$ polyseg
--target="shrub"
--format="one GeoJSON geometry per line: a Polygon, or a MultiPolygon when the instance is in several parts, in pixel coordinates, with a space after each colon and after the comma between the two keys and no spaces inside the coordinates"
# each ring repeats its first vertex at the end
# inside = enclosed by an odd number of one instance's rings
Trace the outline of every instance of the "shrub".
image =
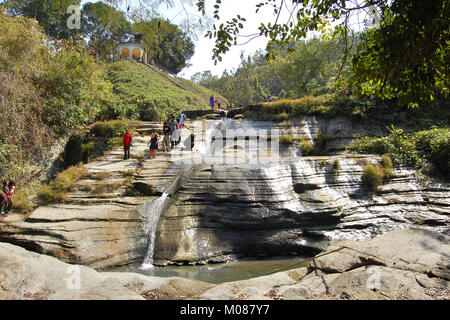
{"type": "Polygon", "coordinates": [[[305,141],[307,140],[302,140],[301,145],[302,155],[305,156],[313,155],[314,153],[314,147],[312,143],[305,141]]]}
{"type": "Polygon", "coordinates": [[[126,129],[129,129],[132,134],[137,126],[137,121],[115,120],[109,121],[103,121],[97,122],[91,127],[90,132],[97,137],[112,138],[122,136],[125,132],[126,129]]]}
{"type": "Polygon", "coordinates": [[[123,177],[128,178],[128,177],[132,177],[134,173],[134,170],[130,169],[124,172],[123,173],[123,177]]]}
{"type": "Polygon", "coordinates": [[[123,139],[122,141],[122,137],[116,137],[112,138],[109,138],[106,143],[107,145],[107,150],[111,150],[122,145],[123,139]]]}
{"type": "Polygon", "coordinates": [[[32,211],[33,207],[28,198],[28,194],[21,190],[20,190],[15,193],[13,203],[13,210],[22,213],[28,213],[32,211]]]}
{"type": "Polygon", "coordinates": [[[97,180],[101,180],[99,181],[105,180],[108,175],[108,172],[98,172],[96,175],[97,180]]]}
{"type": "Polygon", "coordinates": [[[285,112],[283,112],[279,114],[274,116],[274,120],[279,121],[285,121],[289,119],[289,114],[285,112]]]}
{"type": "Polygon", "coordinates": [[[60,203],[65,201],[66,199],[66,195],[64,192],[55,190],[51,185],[44,184],[44,185],[39,186],[37,190],[37,194],[42,201],[47,204],[52,203],[60,203]]]}
{"type": "Polygon", "coordinates": [[[86,171],[82,165],[79,165],[70,167],[66,170],[58,174],[54,180],[48,184],[41,185],[38,189],[37,193],[40,199],[46,203],[57,203],[66,201],[66,194],[75,187],[76,183],[86,174],[86,171]]]}
{"type": "Polygon", "coordinates": [[[209,113],[211,114],[207,114],[202,118],[207,119],[213,120],[221,117],[221,115],[217,113],[209,113]]]}
{"type": "Polygon", "coordinates": [[[63,157],[63,165],[66,167],[75,165],[81,162],[87,163],[92,155],[99,155],[102,151],[114,149],[122,144],[122,136],[126,129],[129,129],[132,134],[133,134],[137,126],[138,122],[134,121],[120,120],[113,120],[111,121],[100,121],[95,123],[89,130],[87,129],[81,131],[70,138],[66,146],[63,157]]]}
{"type": "Polygon", "coordinates": [[[430,130],[422,131],[416,133],[413,138],[416,148],[420,156],[428,160],[434,164],[438,170],[444,174],[450,180],[450,165],[449,161],[450,157],[450,130],[447,128],[434,128],[430,130]]]}
{"type": "Polygon", "coordinates": [[[334,108],[328,104],[326,96],[311,97],[313,96],[306,96],[301,98],[292,100],[288,99],[284,99],[269,103],[261,103],[244,107],[254,117],[263,120],[275,120],[280,121],[287,120],[291,114],[296,116],[305,115],[328,115],[334,108]]]}
{"type": "Polygon", "coordinates": [[[383,168],[387,168],[392,169],[393,167],[393,165],[392,160],[389,154],[383,154],[381,162],[383,168]]]}
{"type": "Polygon", "coordinates": [[[350,148],[358,153],[364,153],[383,154],[388,153],[391,155],[393,163],[396,165],[404,165],[414,167],[420,167],[423,163],[415,147],[413,140],[408,136],[404,136],[400,138],[391,136],[379,138],[365,137],[354,142],[350,148]]]}
{"type": "Polygon", "coordinates": [[[94,142],[92,141],[90,142],[81,144],[81,153],[80,158],[81,158],[79,162],[88,162],[93,150],[94,150],[94,142]]]}
{"type": "Polygon", "coordinates": [[[312,155],[321,155],[325,152],[326,143],[332,139],[334,138],[330,136],[325,134],[320,130],[319,131],[315,138],[314,139],[314,144],[311,143],[306,141],[307,140],[302,140],[302,151],[303,155],[307,156],[312,155]]]}
{"type": "Polygon", "coordinates": [[[88,130],[83,130],[78,133],[72,136],[68,141],[65,148],[63,155],[63,166],[68,167],[74,165],[81,162],[86,162],[94,149],[94,145],[89,143],[92,138],[88,130]]]}
{"type": "Polygon", "coordinates": [[[387,180],[393,177],[394,174],[392,168],[393,170],[393,165],[392,160],[389,154],[385,154],[382,156],[381,163],[384,174],[384,179],[387,180]]]}
{"type": "Polygon", "coordinates": [[[327,166],[328,164],[328,162],[324,159],[319,162],[320,167],[322,167],[322,168],[327,166]]]}
{"type": "Polygon", "coordinates": [[[322,154],[325,150],[327,142],[333,139],[333,137],[329,135],[323,133],[322,130],[319,130],[319,131],[315,138],[314,139],[314,148],[315,146],[314,154],[318,155],[322,154]]]}
{"type": "Polygon", "coordinates": [[[107,192],[110,192],[115,191],[119,189],[123,186],[123,183],[121,182],[112,182],[114,183],[108,182],[102,182],[100,183],[99,183],[94,187],[92,191],[93,193],[98,195],[103,194],[107,192]]]}
{"type": "Polygon", "coordinates": [[[383,183],[384,176],[384,172],[382,168],[376,165],[368,164],[370,165],[365,166],[363,171],[362,178],[361,176],[363,186],[368,189],[372,191],[376,191],[381,184],[383,183]]]}
{"type": "Polygon", "coordinates": [[[294,139],[292,135],[290,134],[284,134],[280,136],[279,141],[282,144],[292,144],[294,141],[294,139]]]}
{"type": "Polygon", "coordinates": [[[281,127],[288,128],[293,127],[293,123],[289,121],[283,121],[279,123],[278,126],[281,127]]]}
{"type": "MultiPolygon", "coordinates": [[[[426,168],[426,161],[433,163],[440,172],[449,179],[450,177],[449,163],[450,155],[450,130],[447,128],[425,130],[408,135],[397,129],[390,127],[391,135],[379,138],[373,137],[364,137],[352,143],[351,148],[354,152],[359,153],[390,154],[391,162],[395,165],[403,165],[421,169],[426,168]]],[[[390,160],[384,159],[382,163],[390,160]]]]}
{"type": "Polygon", "coordinates": [[[341,168],[339,159],[335,159],[333,163],[333,173],[336,175],[340,172],[341,168]]]}

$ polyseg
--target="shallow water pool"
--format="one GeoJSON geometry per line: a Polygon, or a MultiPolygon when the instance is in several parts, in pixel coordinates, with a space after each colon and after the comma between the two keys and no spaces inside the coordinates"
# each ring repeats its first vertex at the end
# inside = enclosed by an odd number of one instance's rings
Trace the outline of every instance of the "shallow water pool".
{"type": "Polygon", "coordinates": [[[218,284],[221,283],[248,279],[265,275],[279,271],[284,271],[304,267],[309,264],[308,257],[275,257],[270,259],[260,260],[249,259],[232,261],[227,263],[190,266],[168,266],[160,267],[156,266],[147,270],[141,270],[139,265],[131,265],[117,268],[109,271],[118,272],[132,272],[139,273],[144,275],[160,277],[178,277],[218,284]]]}

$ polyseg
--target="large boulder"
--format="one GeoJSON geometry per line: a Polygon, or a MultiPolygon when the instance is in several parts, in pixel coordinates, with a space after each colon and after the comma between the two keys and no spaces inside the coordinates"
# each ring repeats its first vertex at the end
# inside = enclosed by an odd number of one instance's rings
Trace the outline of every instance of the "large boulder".
{"type": "Polygon", "coordinates": [[[396,169],[391,180],[376,193],[369,192],[362,187],[361,178],[364,163],[377,163],[377,156],[301,157],[264,166],[260,165],[222,166],[214,165],[202,168],[183,184],[179,191],[172,195],[172,205],[161,217],[156,238],[154,261],[159,264],[193,262],[211,262],[225,260],[233,256],[267,256],[305,254],[314,255],[322,251],[330,241],[339,239],[368,240],[380,234],[399,229],[418,227],[442,233],[449,233],[450,219],[448,213],[448,190],[437,186],[430,186],[425,189],[415,182],[412,169],[396,169]],[[333,172],[333,162],[340,162],[340,172],[333,172]]]}
{"type": "Polygon", "coordinates": [[[149,277],[132,273],[101,273],[89,267],[67,264],[52,257],[35,253],[7,243],[0,243],[0,299],[21,299],[44,300],[50,299],[65,300],[132,300],[155,299],[185,299],[202,293],[213,284],[179,278],[163,278],[149,277]]]}
{"type": "Polygon", "coordinates": [[[106,272],[100,273],[89,267],[68,264],[51,257],[34,253],[10,244],[0,243],[0,299],[148,299],[152,300],[171,299],[229,300],[240,299],[273,299],[277,300],[292,299],[449,299],[449,274],[450,238],[427,230],[399,230],[379,236],[369,241],[337,241],[332,243],[326,251],[312,259],[309,266],[252,279],[220,284],[219,285],[179,278],[165,278],[151,277],[133,273],[106,272]]]}
{"type": "Polygon", "coordinates": [[[366,299],[450,299],[449,282],[450,266],[449,262],[450,250],[450,237],[425,230],[397,230],[377,237],[369,241],[337,241],[332,243],[327,250],[314,258],[308,267],[248,280],[222,284],[210,289],[199,297],[202,299],[366,299]]]}

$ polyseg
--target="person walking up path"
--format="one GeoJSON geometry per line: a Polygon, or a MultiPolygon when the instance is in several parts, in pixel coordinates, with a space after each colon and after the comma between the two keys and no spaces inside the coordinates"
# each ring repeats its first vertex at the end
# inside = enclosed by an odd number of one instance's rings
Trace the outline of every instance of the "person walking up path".
{"type": "Polygon", "coordinates": [[[128,128],[123,136],[123,140],[124,156],[124,160],[126,160],[130,158],[130,151],[132,139],[132,135],[130,134],[128,128]]]}

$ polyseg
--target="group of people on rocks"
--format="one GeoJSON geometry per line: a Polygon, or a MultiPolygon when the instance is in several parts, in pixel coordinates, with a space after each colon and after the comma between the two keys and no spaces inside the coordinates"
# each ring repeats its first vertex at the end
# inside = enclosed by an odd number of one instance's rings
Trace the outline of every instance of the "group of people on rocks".
{"type": "Polygon", "coordinates": [[[220,104],[219,100],[212,95],[210,98],[209,105],[212,109],[214,109],[216,105],[219,110],[221,108],[221,104],[220,104]]]}
{"type": "MultiPolygon", "coordinates": [[[[173,149],[177,145],[181,142],[181,131],[185,124],[187,118],[183,111],[182,111],[178,119],[178,122],[174,115],[171,115],[163,124],[162,150],[167,152],[173,149]]],[[[157,130],[153,130],[150,138],[149,149],[149,159],[156,158],[159,147],[160,137],[156,131],[157,130]]],[[[131,148],[132,136],[127,129],[123,137],[124,160],[130,159],[130,146],[131,148]]]]}
{"type": "MultiPolygon", "coordinates": [[[[162,150],[167,152],[173,149],[177,145],[181,142],[181,130],[185,127],[186,116],[183,111],[179,117],[177,122],[175,116],[171,115],[163,124],[163,129],[162,150]]],[[[150,143],[150,158],[154,158],[157,156],[158,144],[159,137],[156,131],[153,130],[150,143]]]]}
{"type": "Polygon", "coordinates": [[[15,189],[15,182],[13,181],[3,181],[3,185],[1,190],[0,193],[0,216],[4,214],[6,214],[11,211],[13,203],[13,196],[15,189]]]}

